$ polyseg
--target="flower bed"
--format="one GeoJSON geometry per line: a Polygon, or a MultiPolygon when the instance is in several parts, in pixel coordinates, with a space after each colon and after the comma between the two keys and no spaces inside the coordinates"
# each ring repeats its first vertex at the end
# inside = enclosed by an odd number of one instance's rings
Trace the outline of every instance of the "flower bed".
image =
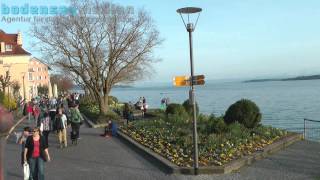
{"type": "MultiPolygon", "coordinates": [[[[199,166],[209,166],[213,165],[220,166],[227,164],[227,163],[253,153],[264,149],[264,147],[288,135],[286,131],[270,127],[261,126],[251,129],[246,128],[237,122],[228,126],[224,124],[220,118],[211,117],[202,115],[199,119],[198,125],[199,143],[199,166]]],[[[168,119],[146,120],[134,121],[127,126],[121,126],[119,130],[132,138],[136,141],[160,155],[164,157],[173,163],[181,167],[191,167],[193,164],[193,158],[192,123],[187,121],[178,121],[176,116],[168,119]]]]}

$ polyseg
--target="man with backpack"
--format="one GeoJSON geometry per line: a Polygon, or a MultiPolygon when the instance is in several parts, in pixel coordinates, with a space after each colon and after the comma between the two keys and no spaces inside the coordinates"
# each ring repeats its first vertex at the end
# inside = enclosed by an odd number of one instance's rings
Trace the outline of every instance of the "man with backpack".
{"type": "Polygon", "coordinates": [[[73,104],[70,109],[70,118],[72,130],[71,134],[71,138],[73,141],[77,139],[81,139],[79,137],[80,125],[82,124],[83,120],[83,118],[78,108],[78,104],[73,104]]]}

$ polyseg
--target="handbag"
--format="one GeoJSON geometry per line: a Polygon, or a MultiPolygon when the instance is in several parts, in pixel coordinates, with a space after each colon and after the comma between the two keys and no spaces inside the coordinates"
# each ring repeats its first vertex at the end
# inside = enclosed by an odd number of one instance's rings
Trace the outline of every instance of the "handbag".
{"type": "Polygon", "coordinates": [[[29,180],[30,172],[29,165],[26,161],[23,166],[24,180],[29,180]]]}
{"type": "Polygon", "coordinates": [[[41,122],[40,126],[39,130],[40,128],[40,132],[43,132],[44,128],[44,126],[43,122],[41,122]]]}

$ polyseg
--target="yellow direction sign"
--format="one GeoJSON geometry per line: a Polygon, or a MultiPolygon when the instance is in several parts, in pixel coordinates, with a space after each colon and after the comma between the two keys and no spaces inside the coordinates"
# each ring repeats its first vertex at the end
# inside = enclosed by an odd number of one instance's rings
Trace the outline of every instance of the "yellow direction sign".
{"type": "Polygon", "coordinates": [[[193,81],[193,85],[204,85],[205,83],[204,78],[205,80],[205,76],[203,75],[195,75],[197,76],[193,76],[192,81],[193,81]]]}
{"type": "Polygon", "coordinates": [[[177,76],[173,78],[173,82],[174,86],[179,86],[177,87],[182,86],[188,86],[190,85],[189,76],[177,76]]]}

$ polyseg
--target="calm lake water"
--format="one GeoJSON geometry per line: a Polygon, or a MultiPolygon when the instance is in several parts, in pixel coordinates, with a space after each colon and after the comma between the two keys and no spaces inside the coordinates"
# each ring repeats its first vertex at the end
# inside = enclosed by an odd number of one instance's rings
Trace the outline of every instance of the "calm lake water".
{"type": "MultiPolygon", "coordinates": [[[[201,113],[214,114],[217,116],[223,115],[229,106],[238,100],[245,98],[252,100],[258,105],[262,114],[262,123],[266,125],[271,125],[276,127],[298,131],[303,130],[303,119],[306,118],[320,120],[320,80],[307,80],[303,81],[282,81],[266,82],[244,83],[240,82],[218,83],[207,83],[205,86],[196,86],[196,97],[201,113]]],[[[131,102],[135,103],[139,97],[144,96],[151,108],[159,108],[161,99],[164,97],[168,97],[170,102],[181,103],[188,98],[188,92],[189,88],[181,88],[170,86],[156,86],[152,87],[114,88],[110,95],[116,96],[121,102],[131,102]]],[[[320,123],[313,123],[320,125],[320,123]]]]}

